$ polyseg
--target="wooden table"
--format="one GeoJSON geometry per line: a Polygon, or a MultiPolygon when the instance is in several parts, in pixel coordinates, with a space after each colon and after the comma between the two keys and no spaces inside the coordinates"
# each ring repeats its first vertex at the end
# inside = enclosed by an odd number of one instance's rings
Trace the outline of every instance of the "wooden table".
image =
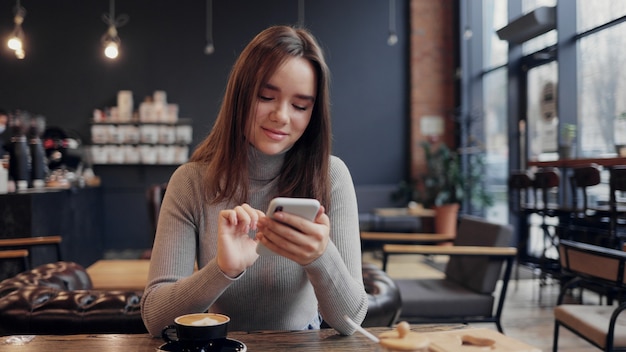
{"type": "Polygon", "coordinates": [[[412,208],[405,207],[405,208],[374,208],[374,214],[385,217],[404,216],[427,217],[434,217],[436,212],[432,209],[426,209],[422,207],[412,208]]]}
{"type": "MultiPolygon", "coordinates": [[[[342,336],[332,329],[322,329],[322,330],[254,332],[250,333],[238,332],[230,332],[227,337],[243,342],[251,352],[278,351],[343,351],[347,352],[362,351],[380,351],[379,346],[358,332],[350,336],[342,336]]],[[[15,345],[6,343],[7,336],[0,338],[0,344],[4,352],[28,352],[51,351],[79,352],[86,351],[116,351],[153,352],[164,343],[160,338],[154,338],[146,334],[128,335],[111,335],[39,335],[22,345],[15,345]]],[[[491,338],[496,341],[495,348],[488,350],[494,352],[512,351],[541,352],[538,349],[489,329],[468,329],[463,325],[414,325],[412,331],[426,333],[431,342],[444,347],[440,351],[454,351],[459,352],[476,350],[476,346],[461,346],[456,343],[458,337],[467,334],[474,336],[491,338]]],[[[377,335],[391,328],[367,328],[372,334],[377,335]]]]}
{"type": "Polygon", "coordinates": [[[622,165],[626,165],[626,157],[598,157],[594,158],[584,158],[562,159],[550,161],[528,161],[527,164],[529,166],[542,167],[551,167],[568,168],[587,165],[596,163],[595,164],[606,167],[617,166],[622,165]]]}
{"type": "Polygon", "coordinates": [[[92,281],[94,289],[105,290],[120,290],[143,291],[147,283],[150,260],[144,259],[132,259],[130,260],[99,260],[86,269],[92,281]]]}
{"type": "Polygon", "coordinates": [[[448,234],[432,233],[406,233],[384,232],[360,232],[360,239],[373,242],[392,243],[415,244],[432,244],[453,241],[455,237],[448,234]]]}

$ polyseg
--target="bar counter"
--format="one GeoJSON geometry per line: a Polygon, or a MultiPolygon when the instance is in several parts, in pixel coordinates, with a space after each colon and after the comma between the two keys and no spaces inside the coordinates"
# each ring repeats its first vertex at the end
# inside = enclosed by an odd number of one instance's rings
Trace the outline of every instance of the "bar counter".
{"type": "MultiPolygon", "coordinates": [[[[7,238],[49,236],[58,235],[62,237],[61,252],[64,260],[74,261],[86,267],[102,257],[104,240],[103,235],[103,214],[101,189],[97,187],[88,187],[84,188],[58,189],[30,189],[16,193],[0,194],[0,238],[7,238]]],[[[33,266],[58,260],[56,253],[53,248],[42,248],[33,248],[33,266]]]]}

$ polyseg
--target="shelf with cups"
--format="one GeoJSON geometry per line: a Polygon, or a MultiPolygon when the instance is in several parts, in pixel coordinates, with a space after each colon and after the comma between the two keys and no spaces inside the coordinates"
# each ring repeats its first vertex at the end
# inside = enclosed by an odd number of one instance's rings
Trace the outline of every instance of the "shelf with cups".
{"type": "Polygon", "coordinates": [[[90,154],[93,164],[102,165],[106,164],[129,165],[175,165],[187,162],[193,133],[190,121],[181,120],[175,123],[169,122],[94,122],[91,126],[91,137],[90,154]]]}

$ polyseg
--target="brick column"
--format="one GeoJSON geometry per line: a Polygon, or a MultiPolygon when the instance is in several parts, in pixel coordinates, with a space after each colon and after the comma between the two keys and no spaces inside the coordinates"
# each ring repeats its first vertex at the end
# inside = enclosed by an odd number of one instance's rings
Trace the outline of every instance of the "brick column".
{"type": "Polygon", "coordinates": [[[434,115],[443,117],[445,122],[445,133],[442,140],[450,147],[455,147],[453,114],[455,107],[455,54],[454,33],[455,29],[454,0],[410,0],[410,107],[410,143],[411,177],[415,179],[425,167],[425,161],[422,149],[420,145],[425,138],[421,131],[420,120],[422,116],[434,115]]]}

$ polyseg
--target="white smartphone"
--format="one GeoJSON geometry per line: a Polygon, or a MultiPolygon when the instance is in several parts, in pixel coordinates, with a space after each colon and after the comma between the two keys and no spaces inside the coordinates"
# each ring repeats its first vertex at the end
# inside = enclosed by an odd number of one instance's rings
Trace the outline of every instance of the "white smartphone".
{"type": "MultiPolygon", "coordinates": [[[[277,212],[285,212],[290,214],[299,216],[313,222],[320,207],[320,204],[318,200],[309,198],[300,198],[278,197],[271,200],[266,213],[268,217],[273,218],[273,215],[277,212]]],[[[260,255],[275,255],[275,253],[270,250],[259,242],[257,246],[257,253],[260,255]]]]}

